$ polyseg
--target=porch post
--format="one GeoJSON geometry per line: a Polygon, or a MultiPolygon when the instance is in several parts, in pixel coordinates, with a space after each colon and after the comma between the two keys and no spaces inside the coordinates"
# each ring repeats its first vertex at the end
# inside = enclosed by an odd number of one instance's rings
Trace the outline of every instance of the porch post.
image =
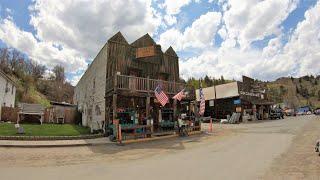
{"type": "Polygon", "coordinates": [[[115,120],[117,116],[116,117],[117,110],[116,112],[117,106],[117,95],[115,92],[113,95],[112,108],[113,106],[113,120],[115,120]]]}
{"type": "Polygon", "coordinates": [[[115,73],[114,76],[114,83],[113,81],[114,85],[113,83],[114,89],[112,102],[113,112],[113,119],[111,120],[115,120],[117,116],[116,117],[117,110],[116,112],[117,108],[117,86],[118,88],[117,83],[118,85],[117,80],[117,73],[115,73]]]}
{"type": "Polygon", "coordinates": [[[146,99],[146,118],[149,118],[150,112],[150,96],[147,96],[146,99]]]}
{"type": "Polygon", "coordinates": [[[173,101],[173,113],[174,119],[176,117],[177,113],[177,101],[175,98],[173,101]]]}
{"type": "Polygon", "coordinates": [[[149,118],[150,112],[150,80],[148,75],[147,77],[147,83],[146,81],[147,90],[146,105],[146,118],[149,118]]]}

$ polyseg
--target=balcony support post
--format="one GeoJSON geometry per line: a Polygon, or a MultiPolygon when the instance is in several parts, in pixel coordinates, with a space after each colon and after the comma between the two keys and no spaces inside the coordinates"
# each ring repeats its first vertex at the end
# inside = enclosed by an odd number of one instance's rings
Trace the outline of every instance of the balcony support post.
{"type": "Polygon", "coordinates": [[[173,115],[175,119],[177,116],[177,101],[175,98],[173,101],[173,115]]]}
{"type": "Polygon", "coordinates": [[[117,94],[115,93],[114,92],[112,102],[113,116],[113,120],[115,120],[117,116],[117,94]]]}
{"type": "Polygon", "coordinates": [[[150,112],[150,80],[148,75],[147,80],[147,85],[146,83],[147,88],[147,92],[146,103],[146,117],[149,118],[150,112]]]}
{"type": "Polygon", "coordinates": [[[118,88],[117,83],[117,73],[115,73],[114,76],[114,82],[113,87],[114,85],[113,89],[114,89],[112,100],[113,117],[112,121],[113,120],[115,120],[117,116],[117,97],[118,99],[117,94],[117,86],[118,88]]]}

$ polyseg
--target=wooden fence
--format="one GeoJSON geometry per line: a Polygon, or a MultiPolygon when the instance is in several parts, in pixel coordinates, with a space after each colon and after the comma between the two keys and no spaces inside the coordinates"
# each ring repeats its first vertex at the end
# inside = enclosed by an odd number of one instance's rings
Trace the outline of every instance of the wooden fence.
{"type": "Polygon", "coordinates": [[[19,108],[6,107],[2,107],[1,109],[2,111],[1,116],[1,120],[3,121],[7,121],[16,122],[18,113],[19,112],[19,108]]]}
{"type": "MultiPolygon", "coordinates": [[[[1,109],[2,111],[1,116],[1,120],[4,121],[10,121],[15,123],[17,120],[19,109],[19,108],[6,107],[2,107],[1,109]]],[[[72,124],[74,124],[76,121],[77,116],[77,112],[75,108],[67,108],[64,110],[65,116],[65,123],[72,124]]],[[[49,121],[50,112],[47,108],[44,113],[44,123],[48,123],[49,121]]],[[[56,122],[55,118],[54,121],[55,122],[56,122]]],[[[54,116],[53,116],[54,118],[56,117],[54,116]]],[[[23,124],[23,121],[22,122],[23,124]]]]}

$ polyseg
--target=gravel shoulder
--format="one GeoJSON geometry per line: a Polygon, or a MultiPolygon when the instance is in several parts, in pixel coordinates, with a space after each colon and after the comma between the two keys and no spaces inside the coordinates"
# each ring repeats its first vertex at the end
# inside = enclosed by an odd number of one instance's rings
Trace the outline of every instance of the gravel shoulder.
{"type": "Polygon", "coordinates": [[[290,146],[287,151],[277,158],[274,161],[271,168],[268,170],[263,179],[320,179],[320,158],[316,152],[315,154],[314,148],[316,140],[320,138],[320,116],[307,116],[309,121],[298,133],[294,138],[290,146]]]}

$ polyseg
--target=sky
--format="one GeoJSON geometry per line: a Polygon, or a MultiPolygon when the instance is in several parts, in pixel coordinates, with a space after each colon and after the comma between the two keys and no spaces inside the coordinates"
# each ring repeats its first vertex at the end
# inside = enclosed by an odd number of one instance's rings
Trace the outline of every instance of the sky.
{"type": "Polygon", "coordinates": [[[244,75],[263,80],[274,80],[280,77],[287,76],[297,77],[307,75],[320,75],[320,0],[200,0],[62,0],[56,0],[52,1],[44,0],[0,0],[0,47],[14,48],[22,52],[27,56],[37,62],[46,65],[49,69],[58,64],[65,67],[68,81],[75,85],[99,51],[110,37],[120,30],[128,42],[132,42],[148,32],[157,43],[161,45],[164,52],[171,45],[179,56],[180,74],[182,78],[187,79],[191,77],[201,78],[206,75],[217,78],[223,75],[225,79],[234,79],[238,80],[244,75]]]}

